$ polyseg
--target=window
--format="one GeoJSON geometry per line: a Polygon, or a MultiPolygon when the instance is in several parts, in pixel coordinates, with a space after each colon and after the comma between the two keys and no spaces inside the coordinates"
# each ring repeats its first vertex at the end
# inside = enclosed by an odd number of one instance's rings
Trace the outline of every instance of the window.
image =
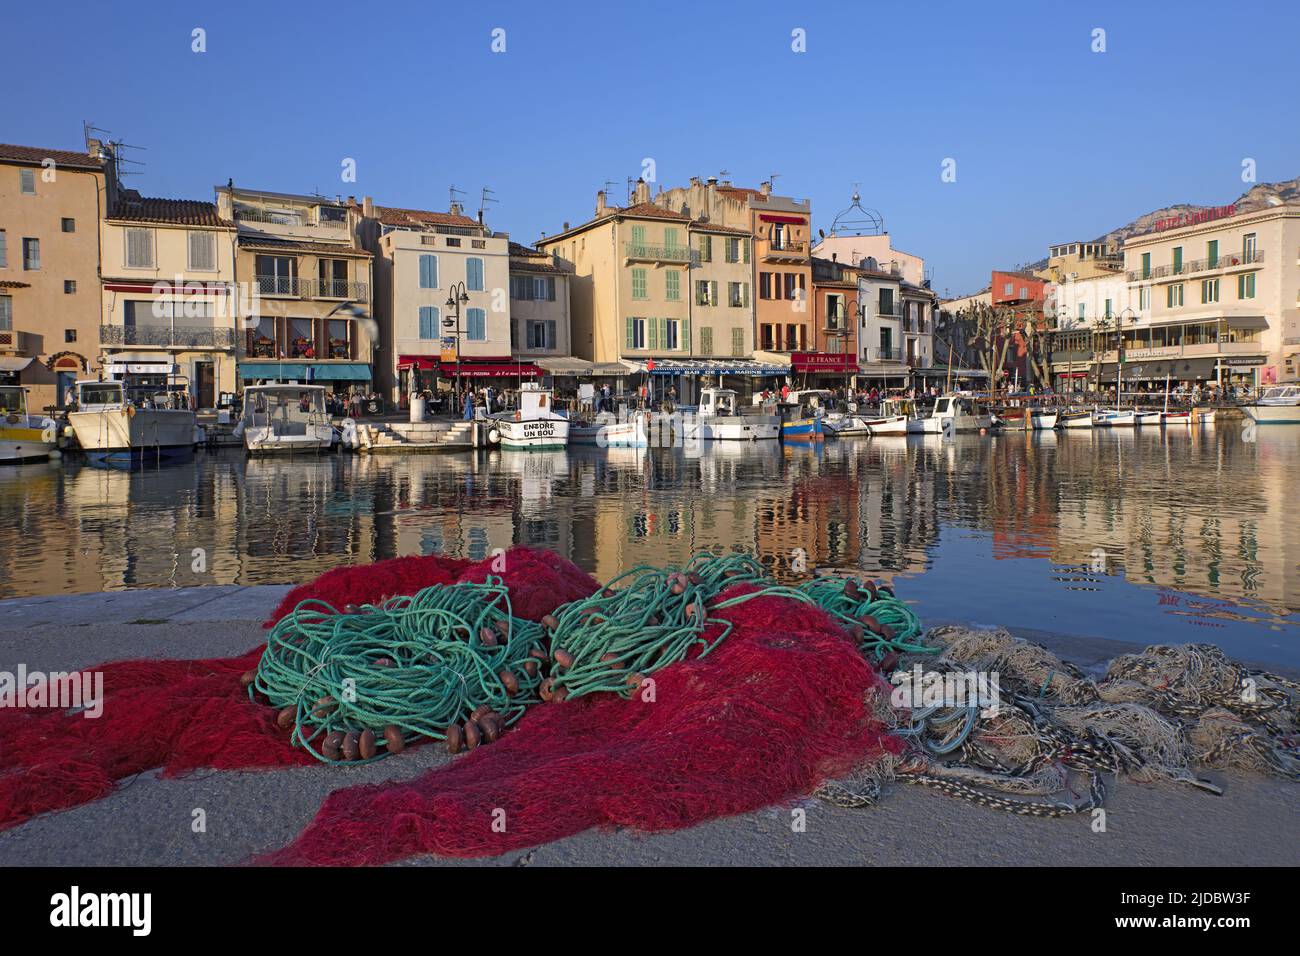
{"type": "Polygon", "coordinates": [[[1256,273],[1243,273],[1237,277],[1238,285],[1238,299],[1255,299],[1256,273]]]}
{"type": "Polygon", "coordinates": [[[645,269],[641,268],[632,269],[632,298],[643,300],[648,298],[647,291],[647,274],[645,269]]]}
{"type": "Polygon", "coordinates": [[[430,254],[422,254],[419,258],[419,288],[434,289],[438,287],[438,256],[430,254]]]}
{"type": "Polygon", "coordinates": [[[293,293],[296,268],[296,259],[285,256],[276,256],[258,255],[255,259],[255,272],[259,293],[271,295],[287,295],[293,293]]]}
{"type": "Polygon", "coordinates": [[[1183,286],[1180,282],[1179,284],[1173,284],[1167,287],[1167,307],[1171,308],[1183,306],[1184,294],[1183,286]]]}
{"type": "Polygon", "coordinates": [[[680,248],[680,244],[678,236],[678,230],[675,228],[665,228],[664,233],[664,245],[666,249],[676,249],[680,248]]]}
{"type": "Polygon", "coordinates": [[[661,341],[659,347],[662,350],[674,350],[678,349],[679,335],[679,321],[671,319],[662,319],[661,341]]]}
{"type": "Polygon", "coordinates": [[[0,268],[7,268],[7,234],[5,230],[0,229],[0,268]]]}
{"type": "Polygon", "coordinates": [[[773,299],[772,286],[772,273],[764,272],[759,272],[760,299],[773,299]]]}
{"type": "Polygon", "coordinates": [[[633,247],[645,247],[645,226],[634,225],[631,230],[633,247]]]}
{"type": "Polygon", "coordinates": [[[1183,265],[1183,250],[1181,246],[1172,249],[1172,270],[1174,274],[1181,274],[1183,265]]]}
{"type": "Polygon", "coordinates": [[[725,240],[725,258],[728,263],[735,263],[740,261],[741,251],[741,239],[732,237],[725,240]]]}
{"type": "Polygon", "coordinates": [[[776,350],[776,346],[774,332],[774,326],[770,324],[762,324],[760,327],[760,349],[768,351],[772,351],[776,350]]]}
{"type": "Polygon", "coordinates": [[[460,247],[462,244],[460,238],[450,237],[446,237],[445,242],[448,247],[460,247]]]}
{"type": "Polygon", "coordinates": [[[1012,295],[1014,290],[1014,286],[1012,282],[1008,282],[1004,284],[1004,295],[1008,296],[1012,295]]]}
{"type": "Polygon", "coordinates": [[[1025,300],[1029,299],[1028,292],[1028,287],[1020,287],[1019,294],[1020,299],[1025,300]]]}
{"type": "Polygon", "coordinates": [[[439,317],[439,311],[437,307],[425,306],[419,308],[419,339],[424,340],[436,340],[440,338],[439,317]]]}
{"type": "Polygon", "coordinates": [[[77,340],[77,329],[65,329],[65,343],[75,343],[77,340]]]}
{"type": "Polygon", "coordinates": [[[710,356],[713,354],[713,328],[706,326],[699,330],[700,347],[699,350],[701,355],[710,356]]]}
{"type": "Polygon", "coordinates": [[[1141,277],[1145,279],[1150,277],[1151,265],[1151,253],[1147,252],[1142,254],[1141,259],[1141,277]]]}
{"type": "Polygon", "coordinates": [[[708,235],[700,235],[700,255],[699,257],[701,262],[712,262],[712,237],[708,235]]]}
{"type": "Polygon", "coordinates": [[[741,282],[732,282],[728,284],[729,296],[728,302],[731,307],[748,307],[748,284],[741,282]]]}
{"type": "Polygon", "coordinates": [[[318,262],[319,295],[323,297],[336,298],[346,298],[348,294],[348,265],[346,260],[320,258],[318,262]]]}
{"type": "Polygon", "coordinates": [[[25,238],[22,240],[23,248],[23,268],[27,271],[39,271],[41,266],[40,263],[40,243],[39,239],[33,238],[25,238]]]}
{"type": "Polygon", "coordinates": [[[1145,312],[1150,310],[1150,287],[1142,287],[1139,291],[1139,310],[1145,312]]]}
{"type": "Polygon", "coordinates": [[[626,333],[625,348],[630,349],[644,349],[646,339],[645,318],[629,317],[626,320],[626,333]]]}
{"type": "Polygon", "coordinates": [[[511,298],[528,301],[536,300],[555,301],[555,277],[513,276],[511,280],[511,298]]]}
{"type": "Polygon", "coordinates": [[[61,224],[62,232],[67,233],[74,233],[76,230],[75,218],[63,217],[61,220],[61,224]]]}
{"type": "Polygon", "coordinates": [[[35,195],[35,171],[30,169],[24,169],[20,171],[20,190],[23,195],[35,195]]]}
{"type": "Polygon", "coordinates": [[[1218,253],[1219,245],[1218,240],[1211,240],[1207,242],[1207,267],[1212,268],[1216,267],[1218,259],[1218,253]]]}
{"type": "Polygon", "coordinates": [[[469,341],[486,341],[487,337],[486,328],[486,311],[481,308],[468,308],[466,314],[466,336],[469,341]]]}
{"type": "Polygon", "coordinates": [[[213,232],[199,231],[191,231],[188,235],[188,269],[195,271],[216,271],[216,236],[213,232]]]}
{"type": "Polygon", "coordinates": [[[556,322],[552,320],[531,320],[526,323],[526,331],[527,347],[531,349],[543,349],[552,350],[556,348],[556,322]]]}
{"type": "Polygon", "coordinates": [[[794,300],[796,297],[796,279],[800,277],[793,273],[782,273],[784,283],[783,298],[787,300],[794,300]]]}
{"type": "Polygon", "coordinates": [[[64,280],[64,290],[65,294],[75,294],[77,288],[75,280],[64,280]]]}
{"type": "Polygon", "coordinates": [[[1078,313],[1078,319],[1081,321],[1086,321],[1086,303],[1080,302],[1077,307],[1078,313]]]}
{"type": "Polygon", "coordinates": [[[670,270],[665,273],[665,283],[666,281],[665,295],[666,299],[672,301],[676,301],[680,299],[680,283],[681,273],[675,270],[670,270]]]}
{"type": "MultiPolygon", "coordinates": [[[[1252,261],[1256,252],[1257,244],[1257,234],[1252,233],[1243,235],[1243,260],[1248,263],[1252,261]]],[[[4,264],[0,261],[0,265],[4,264]]]]}
{"type": "Polygon", "coordinates": [[[744,340],[744,328],[732,328],[732,356],[736,357],[745,355],[744,340]]]}
{"type": "Polygon", "coordinates": [[[718,283],[714,280],[697,280],[696,285],[696,293],[695,304],[703,306],[713,306],[718,304],[718,283]]]}
{"type": "Polygon", "coordinates": [[[1201,284],[1201,301],[1203,304],[1210,303],[1217,303],[1219,300],[1219,291],[1220,287],[1218,278],[1203,280],[1201,284]]]}
{"type": "Polygon", "coordinates": [[[154,230],[146,228],[129,228],[125,230],[126,254],[126,268],[155,268],[154,247],[154,230]]]}
{"type": "Polygon", "coordinates": [[[484,291],[484,259],[477,257],[471,257],[466,260],[466,283],[469,291],[484,291]]]}
{"type": "Polygon", "coordinates": [[[12,297],[8,295],[0,295],[0,331],[12,331],[12,297]]]}
{"type": "Polygon", "coordinates": [[[843,296],[836,294],[829,294],[826,298],[826,310],[827,326],[831,328],[840,328],[843,317],[843,296]]]}
{"type": "Polygon", "coordinates": [[[1104,300],[1104,310],[1103,315],[1108,319],[1113,316],[1113,308],[1111,299],[1108,298],[1104,300]]]}

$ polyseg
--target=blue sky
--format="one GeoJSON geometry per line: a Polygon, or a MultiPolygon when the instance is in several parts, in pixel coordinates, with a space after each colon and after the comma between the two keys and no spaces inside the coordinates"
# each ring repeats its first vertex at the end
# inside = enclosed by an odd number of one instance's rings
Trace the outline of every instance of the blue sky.
{"type": "Polygon", "coordinates": [[[462,188],[472,211],[484,184],[496,191],[489,224],[525,242],[590,216],[601,184],[637,176],[648,156],[665,187],[726,170],[737,184],[754,185],[776,171],[778,192],[812,199],[815,224],[826,229],[859,181],[864,204],[882,211],[897,248],[925,256],[939,293],[963,294],[987,284],[989,270],[1035,260],[1051,242],[1092,237],[1169,202],[1226,203],[1243,192],[1242,160],[1254,159],[1260,183],[1300,176],[1299,5],[1293,2],[1143,4],[1139,3],[709,3],[326,3],[235,2],[115,4],[76,2],[12,5],[6,14],[6,61],[0,141],[79,149],[84,119],[139,147],[145,167],[130,183],[147,195],[207,199],[218,182],[289,192],[368,195],[385,204],[445,210],[451,184],[462,188]],[[206,30],[207,53],[191,52],[191,30],[206,30]],[[356,159],[357,182],[341,181],[343,159],[356,159]],[[940,181],[945,158],[956,160],[956,182],[940,181]],[[791,51],[794,29],[806,30],[806,53],[791,51]],[[493,29],[505,29],[506,51],[491,52],[493,29]],[[1106,52],[1091,52],[1096,28],[1105,29],[1106,52]]]}

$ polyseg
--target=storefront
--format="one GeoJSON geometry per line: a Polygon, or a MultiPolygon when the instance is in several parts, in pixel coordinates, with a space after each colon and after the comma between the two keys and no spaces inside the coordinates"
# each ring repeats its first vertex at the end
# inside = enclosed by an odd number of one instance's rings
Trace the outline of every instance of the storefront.
{"type": "Polygon", "coordinates": [[[493,358],[464,357],[461,362],[432,355],[401,355],[397,365],[400,407],[408,407],[411,394],[426,393],[434,399],[433,412],[450,413],[449,395],[458,389],[479,389],[490,387],[499,392],[517,390],[524,381],[538,381],[544,374],[543,370],[533,363],[512,361],[509,357],[493,358]]]}
{"type": "Polygon", "coordinates": [[[791,367],[801,385],[807,388],[827,388],[850,387],[854,385],[861,368],[856,355],[852,353],[816,352],[794,352],[791,356],[791,367]]]}
{"type": "Polygon", "coordinates": [[[741,402],[747,402],[754,393],[768,388],[779,389],[791,370],[789,366],[750,359],[729,359],[664,360],[654,359],[643,362],[627,362],[633,372],[644,376],[639,384],[646,384],[651,401],[659,401],[675,392],[677,405],[698,405],[700,389],[707,387],[727,388],[736,391],[741,402]]]}
{"type": "Polygon", "coordinates": [[[337,394],[370,393],[372,377],[370,367],[367,363],[344,362],[258,361],[243,361],[238,364],[238,376],[242,384],[253,384],[283,382],[292,384],[307,383],[324,386],[327,390],[337,394]]]}

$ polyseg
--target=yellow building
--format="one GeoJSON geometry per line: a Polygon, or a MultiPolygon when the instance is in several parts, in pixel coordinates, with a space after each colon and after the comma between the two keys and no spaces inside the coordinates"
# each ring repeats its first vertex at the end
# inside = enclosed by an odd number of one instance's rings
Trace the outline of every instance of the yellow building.
{"type": "Polygon", "coordinates": [[[1109,241],[1095,240],[1094,241],[1061,243],[1051,246],[1046,267],[1034,273],[1037,277],[1058,283],[1121,273],[1124,268],[1124,256],[1117,244],[1109,241]]]}
{"type": "Polygon", "coordinates": [[[251,300],[251,314],[240,318],[245,327],[240,345],[238,377],[242,384],[270,381],[309,381],[339,392],[370,391],[373,386],[374,325],[362,319],[371,319],[372,257],[356,240],[356,201],[242,189],[228,185],[216,189],[218,213],[223,220],[233,221],[237,230],[235,278],[251,300]]]}
{"type": "Polygon", "coordinates": [[[101,223],[102,326],[99,331],[105,376],[125,382],[129,387],[159,389],[176,380],[187,383],[196,409],[215,409],[222,395],[236,392],[239,295],[235,283],[236,232],[233,222],[220,218],[213,202],[140,197],[134,190],[115,190],[114,202],[101,223]]]}
{"type": "Polygon", "coordinates": [[[34,411],[61,404],[75,378],[97,374],[100,318],[98,224],[105,202],[105,171],[110,155],[93,139],[84,153],[13,145],[0,145],[0,383],[27,386],[29,407],[34,411]]]}

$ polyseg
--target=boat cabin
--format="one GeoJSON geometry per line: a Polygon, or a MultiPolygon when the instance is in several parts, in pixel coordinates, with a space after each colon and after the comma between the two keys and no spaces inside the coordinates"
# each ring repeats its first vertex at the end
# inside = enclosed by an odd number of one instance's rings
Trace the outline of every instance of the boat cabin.
{"type": "Polygon", "coordinates": [[[734,390],[713,388],[706,388],[701,391],[698,412],[699,417],[728,417],[737,415],[737,394],[734,390]]]}
{"type": "Polygon", "coordinates": [[[325,386],[273,384],[246,387],[244,393],[243,419],[247,427],[272,427],[274,435],[305,435],[308,425],[326,424],[329,420],[325,407],[325,386]]]}

